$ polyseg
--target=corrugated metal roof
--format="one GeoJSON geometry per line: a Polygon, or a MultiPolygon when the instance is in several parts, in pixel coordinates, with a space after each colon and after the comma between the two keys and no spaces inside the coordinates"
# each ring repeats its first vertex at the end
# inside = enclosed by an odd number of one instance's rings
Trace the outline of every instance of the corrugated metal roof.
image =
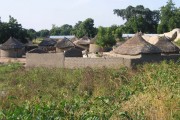
{"type": "Polygon", "coordinates": [[[74,35],[67,35],[63,36],[50,36],[51,39],[61,39],[66,38],[71,39],[75,37],[74,35]]]}
{"type": "MultiPolygon", "coordinates": [[[[122,37],[124,38],[131,37],[132,37],[136,34],[122,34],[122,37]]],[[[151,36],[156,36],[160,34],[142,34],[144,35],[151,36]]]]}

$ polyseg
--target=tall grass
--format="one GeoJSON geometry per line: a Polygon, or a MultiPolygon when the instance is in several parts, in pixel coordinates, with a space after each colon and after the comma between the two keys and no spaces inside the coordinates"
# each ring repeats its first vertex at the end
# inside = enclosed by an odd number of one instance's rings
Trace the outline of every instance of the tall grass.
{"type": "Polygon", "coordinates": [[[8,68],[8,65],[4,66],[0,66],[0,71],[4,71],[0,78],[0,119],[25,119],[29,120],[34,119],[95,119],[121,119],[119,120],[133,119],[137,120],[142,119],[150,120],[152,119],[156,120],[163,119],[163,120],[180,119],[180,63],[168,62],[165,61],[159,64],[148,64],[138,67],[137,70],[130,70],[124,67],[120,68],[117,70],[104,68],[100,69],[84,68],[86,69],[56,69],[38,68],[26,69],[20,66],[21,65],[11,64],[17,67],[8,68]]]}

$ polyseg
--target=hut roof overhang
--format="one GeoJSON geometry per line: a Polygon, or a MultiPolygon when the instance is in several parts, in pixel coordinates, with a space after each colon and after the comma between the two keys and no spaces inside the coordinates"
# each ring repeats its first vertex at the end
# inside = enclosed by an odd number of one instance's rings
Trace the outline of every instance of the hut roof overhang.
{"type": "Polygon", "coordinates": [[[144,40],[140,34],[137,34],[135,35],[130,39],[126,41],[126,42],[115,49],[114,52],[118,54],[127,55],[131,55],[146,54],[156,54],[161,53],[161,50],[155,46],[151,44],[144,40]]]}
{"type": "Polygon", "coordinates": [[[61,40],[59,40],[55,46],[56,47],[60,49],[71,48],[76,46],[72,43],[74,42],[71,42],[68,38],[64,38],[61,40]]]}
{"type": "Polygon", "coordinates": [[[81,38],[80,39],[73,42],[76,46],[77,44],[80,45],[88,45],[92,42],[91,41],[88,37],[85,36],[81,38]]]}
{"type": "Polygon", "coordinates": [[[42,40],[40,44],[39,42],[39,46],[53,46],[58,42],[56,40],[50,39],[44,39],[43,42],[42,40]]]}
{"type": "Polygon", "coordinates": [[[7,41],[0,46],[0,49],[6,50],[13,49],[22,49],[24,46],[25,45],[16,39],[12,37],[10,37],[7,41]]]}
{"type": "Polygon", "coordinates": [[[30,53],[40,53],[38,54],[45,53],[49,53],[41,49],[37,48],[36,48],[34,49],[33,49],[27,52],[30,53]]]}
{"type": "Polygon", "coordinates": [[[167,38],[164,36],[163,37],[159,37],[159,38],[158,42],[154,45],[157,46],[162,52],[163,53],[179,53],[180,49],[175,45],[167,38]]]}

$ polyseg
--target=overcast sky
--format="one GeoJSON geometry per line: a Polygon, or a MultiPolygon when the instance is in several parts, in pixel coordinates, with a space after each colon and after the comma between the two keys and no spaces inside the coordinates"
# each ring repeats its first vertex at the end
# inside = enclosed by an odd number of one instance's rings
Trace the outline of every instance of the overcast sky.
{"type": "MultiPolygon", "coordinates": [[[[32,28],[36,30],[47,29],[51,29],[53,23],[54,25],[60,26],[64,24],[68,24],[73,25],[79,21],[83,21],[88,18],[90,18],[94,19],[94,23],[96,27],[101,26],[110,26],[114,24],[119,25],[123,24],[125,22],[120,18],[113,14],[113,9],[123,9],[131,5],[135,7],[137,5],[142,5],[147,8],[149,8],[152,10],[159,10],[161,6],[166,5],[167,0],[0,0],[1,1],[0,8],[0,16],[2,21],[8,22],[9,18],[9,14],[10,15],[16,19],[17,19],[19,23],[21,23],[23,27],[28,29],[32,28]]],[[[176,7],[180,7],[180,0],[173,0],[173,1],[176,5],[176,7]]]]}

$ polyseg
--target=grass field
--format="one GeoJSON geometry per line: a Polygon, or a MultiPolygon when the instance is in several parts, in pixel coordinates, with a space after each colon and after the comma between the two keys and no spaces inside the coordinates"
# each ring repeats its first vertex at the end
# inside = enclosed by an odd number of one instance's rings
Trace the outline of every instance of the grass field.
{"type": "Polygon", "coordinates": [[[107,120],[105,119],[116,120],[180,120],[180,62],[178,63],[171,62],[167,63],[165,61],[159,64],[147,64],[139,67],[135,70],[131,70],[124,67],[117,70],[104,68],[100,69],[94,69],[90,68],[70,70],[71,69],[58,69],[36,68],[26,69],[20,64],[16,63],[4,65],[0,65],[0,119],[11,120],[17,119],[28,120],[36,119],[38,120],[43,119],[68,120],[66,119],[75,120],[79,119],[82,120],[107,120]]]}

